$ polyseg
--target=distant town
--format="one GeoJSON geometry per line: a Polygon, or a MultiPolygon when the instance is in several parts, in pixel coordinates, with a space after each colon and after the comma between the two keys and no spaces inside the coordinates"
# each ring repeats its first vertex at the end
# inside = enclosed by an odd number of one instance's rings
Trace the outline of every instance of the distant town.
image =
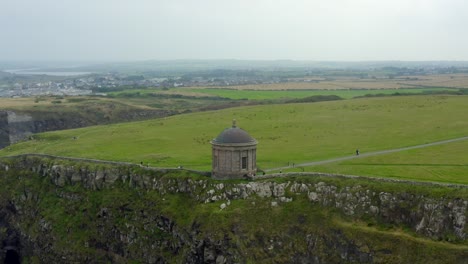
{"type": "MultiPolygon", "coordinates": [[[[5,80],[0,91],[0,97],[22,97],[44,95],[89,95],[95,93],[99,93],[100,90],[112,90],[112,88],[128,86],[126,87],[158,87],[168,80],[165,78],[160,78],[146,79],[141,76],[128,76],[121,74],[91,74],[93,75],[79,76],[70,76],[56,80],[53,76],[42,75],[44,80],[38,80],[33,78],[33,80],[25,80],[18,76],[21,75],[14,76],[10,76],[11,79],[18,79],[13,83],[10,82],[5,85],[5,80]]],[[[171,84],[174,86],[179,85],[176,83],[171,84]]]]}
{"type": "MultiPolygon", "coordinates": [[[[92,94],[105,95],[105,92],[120,90],[123,88],[138,88],[159,87],[164,88],[205,86],[209,87],[214,86],[222,86],[252,84],[269,83],[277,83],[281,81],[288,81],[280,78],[258,78],[251,76],[211,77],[203,77],[199,76],[189,77],[184,76],[180,77],[170,77],[146,78],[141,75],[130,75],[113,73],[107,74],[93,74],[85,76],[62,78],[58,80],[50,80],[54,78],[42,74],[44,81],[34,80],[25,81],[20,78],[15,82],[5,82],[5,77],[3,83],[0,87],[0,97],[23,97],[45,95],[88,95],[92,94]]],[[[9,78],[15,80],[16,75],[9,78]]]]}
{"type": "Polygon", "coordinates": [[[140,70],[130,70],[140,65],[138,63],[126,65],[113,71],[92,70],[94,68],[82,68],[70,73],[62,69],[58,71],[2,70],[0,69],[0,97],[7,97],[11,98],[50,95],[62,96],[67,95],[105,95],[109,92],[151,87],[158,88],[191,87],[221,87],[243,85],[294,82],[315,82],[335,80],[340,78],[357,79],[385,79],[404,78],[408,80],[416,76],[421,76],[437,74],[445,74],[468,73],[468,63],[454,62],[406,63],[402,62],[386,63],[335,63],[307,65],[290,62],[282,66],[260,62],[229,61],[222,65],[216,65],[209,61],[197,68],[187,69],[184,63],[178,62],[169,62],[173,71],[162,71],[159,64],[142,66],[140,70]]]}

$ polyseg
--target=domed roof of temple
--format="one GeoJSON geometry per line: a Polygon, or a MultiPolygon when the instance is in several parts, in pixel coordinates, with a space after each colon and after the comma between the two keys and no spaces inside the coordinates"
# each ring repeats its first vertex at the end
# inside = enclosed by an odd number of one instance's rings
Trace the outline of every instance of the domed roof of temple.
{"type": "Polygon", "coordinates": [[[239,143],[237,144],[250,143],[255,143],[256,141],[255,139],[250,136],[247,132],[242,129],[237,127],[236,125],[236,121],[234,119],[232,127],[228,128],[227,128],[218,135],[212,142],[212,143],[223,144],[230,144],[235,143],[233,144],[239,143]]]}

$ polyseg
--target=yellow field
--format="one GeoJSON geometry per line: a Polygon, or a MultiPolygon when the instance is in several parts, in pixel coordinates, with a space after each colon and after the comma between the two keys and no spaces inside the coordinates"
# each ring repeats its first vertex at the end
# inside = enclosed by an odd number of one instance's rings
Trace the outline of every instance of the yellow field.
{"type": "Polygon", "coordinates": [[[125,100],[101,97],[74,96],[68,97],[68,96],[64,99],[58,99],[57,97],[47,96],[42,96],[38,98],[34,97],[14,98],[0,98],[0,110],[21,111],[45,111],[50,112],[73,111],[81,111],[85,109],[93,109],[93,111],[107,112],[112,111],[116,111],[119,109],[155,109],[144,104],[149,100],[140,99],[138,98],[131,100],[125,100]]]}
{"type": "Polygon", "coordinates": [[[421,86],[432,86],[458,88],[468,88],[468,74],[446,74],[442,75],[412,76],[401,78],[401,77],[393,79],[362,79],[350,77],[351,78],[338,78],[335,80],[326,80],[314,78],[308,79],[304,79],[301,81],[284,83],[262,84],[231,86],[228,88],[242,90],[270,90],[313,89],[327,89],[331,90],[342,89],[388,89],[411,88],[421,86]]]}
{"type": "Polygon", "coordinates": [[[409,78],[419,78],[419,80],[413,81],[405,81],[404,83],[416,85],[437,86],[449,87],[458,88],[468,88],[468,74],[445,74],[443,75],[418,76],[409,76],[409,78]]]}
{"type": "Polygon", "coordinates": [[[35,98],[31,97],[26,97],[28,98],[0,98],[0,108],[5,109],[12,109],[10,108],[18,109],[24,107],[29,107],[32,105],[50,105],[51,101],[55,100],[54,98],[50,97],[44,98],[44,100],[39,101],[35,104],[35,98]]]}

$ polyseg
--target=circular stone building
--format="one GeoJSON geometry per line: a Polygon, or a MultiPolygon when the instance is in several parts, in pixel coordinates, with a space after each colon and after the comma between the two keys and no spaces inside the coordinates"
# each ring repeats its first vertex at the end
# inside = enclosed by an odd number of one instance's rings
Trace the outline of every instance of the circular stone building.
{"type": "Polygon", "coordinates": [[[256,167],[256,149],[257,141],[248,134],[247,132],[236,126],[236,121],[234,120],[231,128],[227,128],[218,135],[215,139],[211,141],[212,147],[212,177],[216,179],[234,179],[245,178],[255,176],[257,168],[256,167]]]}

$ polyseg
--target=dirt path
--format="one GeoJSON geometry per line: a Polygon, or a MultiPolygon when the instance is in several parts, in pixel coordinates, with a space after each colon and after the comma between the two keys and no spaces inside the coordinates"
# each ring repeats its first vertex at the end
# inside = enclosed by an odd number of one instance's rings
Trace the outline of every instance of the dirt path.
{"type": "MultiPolygon", "coordinates": [[[[413,146],[394,149],[378,151],[373,152],[369,152],[362,154],[362,153],[358,156],[354,155],[326,160],[296,164],[295,163],[295,167],[299,167],[312,166],[330,163],[365,157],[374,156],[384,154],[409,150],[423,148],[431,146],[440,145],[463,140],[468,140],[468,136],[464,137],[458,138],[453,139],[440,141],[429,143],[413,146]]],[[[267,172],[276,171],[291,168],[291,166],[283,166],[285,167],[272,168],[264,170],[267,172]]]]}

